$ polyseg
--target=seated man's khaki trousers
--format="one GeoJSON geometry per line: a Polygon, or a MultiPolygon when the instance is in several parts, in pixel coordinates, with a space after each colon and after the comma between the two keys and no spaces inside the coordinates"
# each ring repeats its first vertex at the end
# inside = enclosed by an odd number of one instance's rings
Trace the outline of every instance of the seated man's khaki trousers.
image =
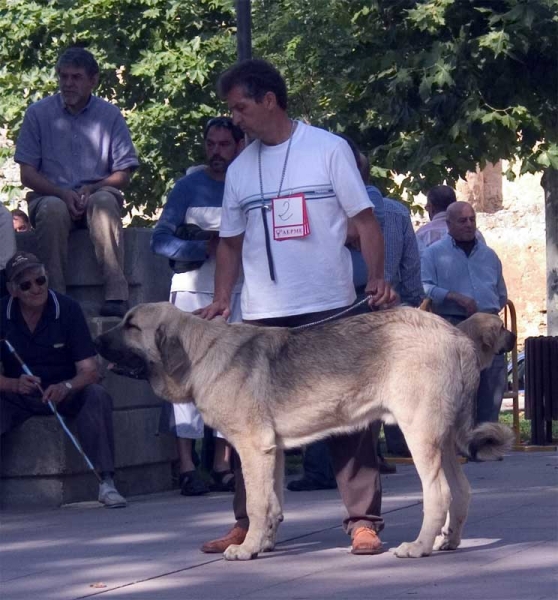
{"type": "Polygon", "coordinates": [[[68,240],[70,232],[76,229],[87,227],[94,246],[96,257],[102,273],[105,289],[105,300],[128,300],[128,285],[123,272],[124,251],[123,242],[123,231],[121,218],[122,208],[122,195],[118,189],[110,187],[102,187],[89,197],[85,218],[79,221],[72,221],[66,204],[59,198],[54,196],[40,196],[32,192],[27,196],[30,220],[36,231],[40,258],[44,263],[49,276],[49,287],[60,293],[66,293],[66,278],[68,259],[68,240]]]}

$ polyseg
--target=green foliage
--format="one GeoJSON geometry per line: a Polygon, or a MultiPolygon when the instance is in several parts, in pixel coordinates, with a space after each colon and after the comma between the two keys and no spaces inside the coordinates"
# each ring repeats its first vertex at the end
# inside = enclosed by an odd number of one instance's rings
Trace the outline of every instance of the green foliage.
{"type": "Polygon", "coordinates": [[[255,45],[259,54],[270,58],[288,75],[294,112],[332,130],[348,132],[371,157],[373,179],[386,193],[405,198],[444,180],[451,183],[480,162],[519,158],[524,173],[556,165],[558,137],[558,3],[553,0],[329,0],[326,11],[322,0],[259,0],[255,17],[255,45]]]}
{"type": "Polygon", "coordinates": [[[174,180],[189,164],[200,159],[200,130],[205,119],[220,111],[221,105],[214,92],[215,78],[231,61],[235,54],[234,4],[232,0],[5,0],[0,12],[0,114],[12,138],[16,138],[26,106],[56,90],[54,66],[61,51],[71,45],[83,45],[92,51],[100,64],[101,80],[97,93],[120,107],[129,125],[141,162],[127,195],[130,206],[141,207],[147,215],[151,215],[174,180]]]}
{"type": "MultiPolygon", "coordinates": [[[[266,57],[284,72],[290,89],[290,113],[321,126],[351,135],[371,158],[373,180],[385,193],[404,199],[444,180],[451,183],[477,164],[504,158],[520,160],[522,173],[558,167],[558,2],[551,0],[252,0],[254,55],[266,57]]],[[[78,42],[91,48],[103,69],[99,93],[123,109],[142,161],[128,194],[131,203],[150,217],[177,176],[186,166],[201,159],[200,130],[205,118],[222,110],[213,90],[217,75],[236,58],[234,0],[5,0],[0,9],[0,114],[14,139],[27,104],[56,90],[53,66],[61,49],[78,42]]],[[[515,177],[510,167],[505,176],[515,177]]]]}

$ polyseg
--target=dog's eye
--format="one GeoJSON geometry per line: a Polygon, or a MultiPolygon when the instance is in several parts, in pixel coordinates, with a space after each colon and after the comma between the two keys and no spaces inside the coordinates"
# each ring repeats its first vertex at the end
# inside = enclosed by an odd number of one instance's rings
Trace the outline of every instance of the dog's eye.
{"type": "Polygon", "coordinates": [[[140,327],[139,327],[133,323],[129,321],[125,324],[126,328],[129,328],[134,329],[139,331],[140,329],[140,327]]]}

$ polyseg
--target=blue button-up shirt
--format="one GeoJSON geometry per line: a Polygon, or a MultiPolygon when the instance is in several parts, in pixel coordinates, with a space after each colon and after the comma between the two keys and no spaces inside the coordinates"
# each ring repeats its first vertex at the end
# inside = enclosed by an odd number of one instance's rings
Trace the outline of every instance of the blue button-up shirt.
{"type": "Polygon", "coordinates": [[[66,109],[60,94],[55,94],[33,104],[27,109],[22,127],[16,144],[15,161],[32,166],[51,183],[62,188],[77,189],[83,185],[95,183],[106,178],[114,172],[137,167],[138,161],[131,137],[123,117],[118,108],[110,103],[95,96],[91,96],[89,101],[82,111],[74,115],[66,109]]]}
{"type": "Polygon", "coordinates": [[[434,311],[444,317],[466,317],[465,310],[455,302],[447,300],[447,295],[451,290],[474,299],[480,312],[486,312],[496,314],[504,307],[507,301],[507,292],[502,271],[502,264],[495,252],[478,238],[469,256],[459,247],[450,235],[446,234],[442,239],[427,248],[422,257],[422,281],[426,295],[432,299],[434,311]]]}
{"type": "MultiPolygon", "coordinates": [[[[409,212],[402,204],[394,200],[382,197],[380,192],[374,186],[366,186],[369,196],[374,205],[374,210],[384,235],[384,277],[394,288],[400,296],[402,303],[418,307],[423,296],[420,261],[416,237],[412,225],[409,212]]],[[[351,247],[351,254],[353,262],[353,276],[355,287],[360,288],[367,284],[367,268],[361,253],[351,247]]]]}

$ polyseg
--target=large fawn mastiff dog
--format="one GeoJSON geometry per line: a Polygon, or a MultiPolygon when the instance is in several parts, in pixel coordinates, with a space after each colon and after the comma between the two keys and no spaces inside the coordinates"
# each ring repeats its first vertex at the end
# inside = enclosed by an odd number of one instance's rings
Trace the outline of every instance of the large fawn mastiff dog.
{"type": "MultiPolygon", "coordinates": [[[[456,450],[479,461],[499,458],[509,447],[513,433],[503,425],[485,423],[474,428],[472,418],[479,375],[479,357],[472,339],[437,316],[414,309],[402,308],[374,313],[297,330],[258,327],[244,324],[229,325],[220,320],[207,321],[164,303],[140,305],[130,310],[119,325],[96,339],[99,354],[121,367],[149,380],[156,394],[175,403],[193,397],[205,423],[221,432],[240,454],[245,482],[250,529],[243,544],[230,546],[224,553],[228,560],[246,560],[274,547],[277,528],[282,519],[283,449],[297,447],[328,436],[353,431],[379,419],[401,426],[422,483],[424,502],[424,520],[417,540],[401,544],[394,552],[399,557],[429,556],[433,550],[453,550],[459,546],[470,499],[470,488],[459,463],[456,450]]],[[[499,335],[493,336],[491,354],[507,349],[511,342],[499,322],[499,335]]]]}

